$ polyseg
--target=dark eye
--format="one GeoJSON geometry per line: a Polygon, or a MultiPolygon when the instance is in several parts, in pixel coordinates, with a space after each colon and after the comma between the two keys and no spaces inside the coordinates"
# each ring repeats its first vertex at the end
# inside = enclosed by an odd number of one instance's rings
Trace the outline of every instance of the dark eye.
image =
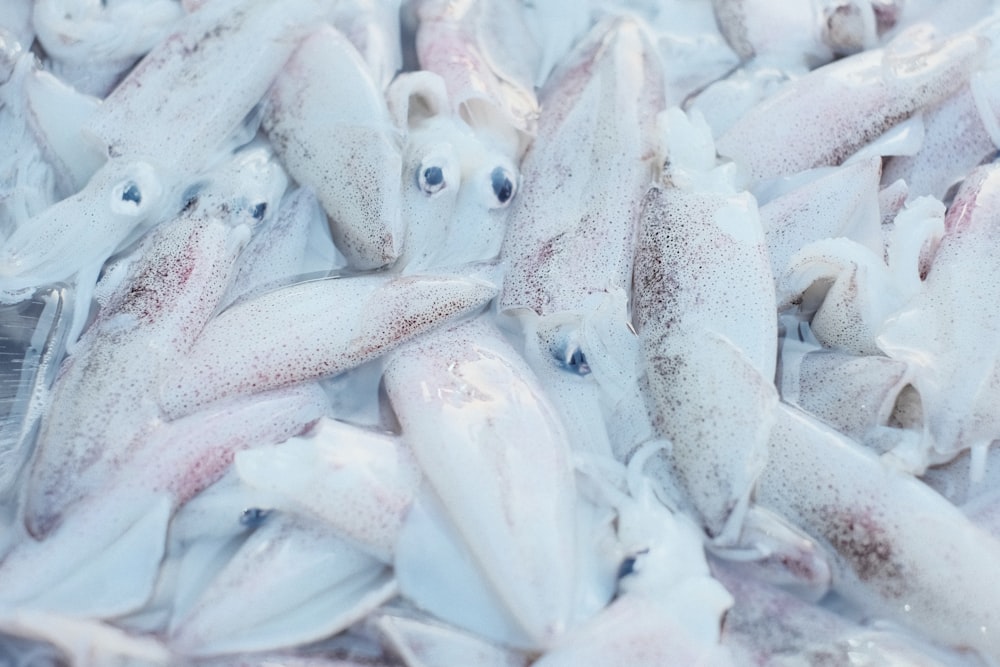
{"type": "Polygon", "coordinates": [[[491,173],[491,184],[494,195],[500,207],[506,206],[512,198],[515,192],[515,185],[513,175],[506,169],[502,167],[496,167],[491,173]]]}
{"type": "Polygon", "coordinates": [[[561,353],[557,354],[556,357],[565,370],[572,372],[579,375],[588,375],[591,371],[589,365],[583,352],[579,347],[575,347],[570,350],[565,350],[561,353]]]}
{"type": "Polygon", "coordinates": [[[445,180],[443,169],[439,166],[434,165],[430,166],[421,166],[418,176],[418,185],[426,194],[431,195],[441,191],[447,184],[445,180]]]}
{"type": "Polygon", "coordinates": [[[630,575],[634,572],[636,562],[637,558],[629,556],[623,560],[619,567],[618,574],[618,578],[620,579],[630,575]]]}
{"type": "Polygon", "coordinates": [[[249,508],[244,510],[240,518],[240,524],[249,527],[255,528],[261,525],[266,519],[270,513],[270,510],[268,510],[257,508],[249,508]]]}
{"type": "Polygon", "coordinates": [[[121,199],[126,202],[132,202],[138,205],[141,203],[142,197],[138,185],[133,182],[129,182],[124,188],[121,199]]]}
{"type": "Polygon", "coordinates": [[[267,209],[267,204],[264,202],[260,202],[250,208],[250,213],[253,218],[257,220],[262,220],[266,213],[267,209]]]}

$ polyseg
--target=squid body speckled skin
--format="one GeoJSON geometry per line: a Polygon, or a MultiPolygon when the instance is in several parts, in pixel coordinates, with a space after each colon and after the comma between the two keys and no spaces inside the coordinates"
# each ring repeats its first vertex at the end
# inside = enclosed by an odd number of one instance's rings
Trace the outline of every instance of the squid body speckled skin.
{"type": "Polygon", "coordinates": [[[660,67],[643,26],[625,17],[599,23],[577,46],[547,83],[541,98],[547,113],[522,168],[525,186],[515,201],[501,255],[510,264],[498,306],[503,311],[529,309],[540,315],[579,311],[590,295],[629,289],[639,199],[652,178],[655,146],[655,114],[663,99],[660,67]]]}
{"type": "Polygon", "coordinates": [[[929,636],[954,645],[974,648],[994,660],[1000,657],[1000,612],[995,603],[1000,591],[1000,577],[991,565],[1000,557],[1000,543],[975,526],[958,509],[917,480],[880,462],[874,455],[800,411],[781,404],[770,443],[770,459],[758,482],[756,502],[781,513],[835,552],[833,588],[843,596],[871,612],[890,617],[929,636]]]}
{"type": "Polygon", "coordinates": [[[983,51],[982,40],[970,35],[962,36],[915,46],[908,40],[881,50],[867,51],[820,68],[791,83],[753,108],[717,139],[718,152],[748,167],[753,181],[767,180],[819,166],[839,164],[859,149],[922,107],[936,103],[959,88],[977,64],[983,51]],[[919,56],[909,50],[920,48],[919,56]]]}
{"type": "Polygon", "coordinates": [[[773,384],[775,366],[776,308],[769,259],[755,199],[748,193],[734,190],[728,167],[716,167],[711,135],[704,122],[692,122],[677,108],[664,115],[672,150],[662,184],[653,187],[643,201],[639,246],[635,263],[633,307],[644,354],[648,387],[647,402],[658,431],[673,443],[668,458],[681,494],[699,513],[709,534],[725,543],[735,541],[756,475],[766,459],[766,444],[777,394],[773,384]]]}
{"type": "Polygon", "coordinates": [[[218,0],[186,16],[171,35],[157,45],[109,95],[86,127],[111,158],[152,160],[170,175],[199,173],[262,98],[300,39],[319,12],[311,0],[298,0],[278,6],[256,0],[243,6],[229,0],[218,0]]]}
{"type": "Polygon", "coordinates": [[[328,215],[335,242],[351,263],[359,268],[370,269],[387,265],[399,258],[402,242],[400,204],[401,138],[389,115],[382,92],[361,56],[350,42],[331,26],[323,26],[305,39],[285,66],[271,91],[263,127],[290,174],[300,183],[314,189],[328,215]]]}
{"type": "MultiPolygon", "coordinates": [[[[525,355],[559,408],[577,450],[606,454],[617,448],[627,453],[642,436],[623,436],[620,443],[611,442],[606,420],[623,404],[638,405],[642,402],[624,398],[635,384],[638,351],[634,335],[628,330],[628,298],[640,201],[653,176],[656,151],[656,110],[664,105],[663,74],[650,33],[634,19],[618,17],[602,20],[581,40],[547,82],[540,99],[545,108],[537,136],[523,163],[524,187],[513,204],[501,254],[507,270],[497,309],[517,322],[525,339],[525,355]]],[[[627,419],[629,429],[646,418],[627,419]]]]}
{"type": "Polygon", "coordinates": [[[163,378],[160,402],[166,414],[175,417],[189,413],[198,407],[226,397],[243,395],[330,375],[334,375],[372,359],[415,336],[481,308],[497,293],[493,285],[484,281],[455,275],[399,277],[376,275],[308,281],[276,290],[232,306],[208,323],[186,356],[163,378]],[[334,323],[323,317],[332,308],[338,308],[344,317],[334,323]],[[219,355],[224,349],[239,349],[236,360],[219,355]],[[293,335],[280,323],[299,322],[293,335]]]}

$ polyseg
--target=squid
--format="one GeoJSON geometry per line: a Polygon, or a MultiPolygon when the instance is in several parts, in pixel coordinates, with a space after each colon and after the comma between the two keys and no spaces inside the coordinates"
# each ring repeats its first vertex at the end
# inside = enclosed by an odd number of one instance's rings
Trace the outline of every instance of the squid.
{"type": "Polygon", "coordinates": [[[292,281],[306,271],[311,228],[318,217],[323,216],[322,226],[326,227],[325,217],[314,194],[306,188],[297,188],[281,199],[277,212],[268,216],[267,202],[259,200],[252,204],[251,214],[261,210],[260,217],[265,218],[239,259],[235,275],[222,302],[226,307],[237,301],[254,296],[272,289],[282,281],[292,281]]]}
{"type": "Polygon", "coordinates": [[[504,152],[520,158],[534,134],[539,110],[533,87],[539,51],[525,23],[520,4],[511,0],[486,0],[481,2],[440,0],[419,0],[415,7],[418,24],[416,36],[416,51],[422,69],[439,74],[444,79],[452,111],[475,130],[501,146],[504,152]]]}
{"type": "Polygon", "coordinates": [[[401,0],[338,0],[327,15],[332,24],[354,45],[367,64],[376,83],[384,90],[403,66],[399,16],[401,9],[401,0]]]}
{"type": "Polygon", "coordinates": [[[773,273],[777,284],[784,280],[792,259],[801,249],[810,243],[826,238],[849,237],[874,251],[881,252],[883,244],[881,229],[881,210],[879,204],[879,181],[881,173],[881,159],[875,157],[844,165],[780,196],[760,205],[760,217],[767,240],[773,273]]]}
{"type": "Polygon", "coordinates": [[[414,342],[391,356],[385,368],[385,387],[401,426],[403,440],[411,447],[429,488],[410,511],[396,547],[395,567],[401,593],[438,617],[515,648],[543,648],[565,631],[573,617],[579,562],[576,529],[576,491],[567,436],[557,415],[528,368],[496,331],[477,320],[414,342]]]}
{"type": "Polygon", "coordinates": [[[924,290],[923,278],[930,269],[936,251],[945,233],[944,206],[929,196],[911,201],[885,229],[883,244],[876,251],[848,238],[823,239],[806,246],[793,256],[788,270],[782,280],[782,300],[784,305],[798,301],[800,309],[810,320],[811,332],[826,346],[861,355],[879,354],[884,349],[878,341],[879,332],[893,314],[924,290]]]}
{"type": "Polygon", "coordinates": [[[497,293],[491,282],[457,275],[371,276],[309,280],[263,294],[230,307],[210,321],[177,365],[163,376],[158,393],[163,413],[174,419],[220,399],[282,387],[343,372],[383,354],[411,338],[480,309],[497,293]],[[330,322],[325,316],[335,308],[341,311],[337,319],[330,322]],[[238,351],[234,356],[219,355],[225,349],[238,351]],[[294,321],[298,325],[291,331],[286,325],[294,321]]]}
{"type": "Polygon", "coordinates": [[[6,240],[0,253],[0,289],[9,294],[40,285],[69,281],[83,271],[86,275],[80,282],[96,282],[96,276],[104,262],[129,235],[156,220],[163,212],[167,192],[155,169],[147,162],[125,163],[107,163],[97,172],[81,192],[57,203],[19,225],[6,240]]]}
{"type": "Polygon", "coordinates": [[[718,153],[746,166],[753,182],[759,183],[820,166],[837,166],[864,146],[919,110],[942,100],[957,90],[970,76],[983,54],[983,40],[975,35],[962,34],[940,40],[898,39],[885,48],[863,52],[812,71],[755,106],[717,139],[718,153]]]}
{"type": "Polygon", "coordinates": [[[981,455],[999,433],[992,408],[995,404],[997,363],[992,334],[998,324],[991,308],[974,304],[991,303],[997,267],[991,250],[996,231],[995,211],[1000,204],[997,199],[1000,168],[990,164],[973,172],[966,180],[951,206],[944,221],[945,230],[920,290],[884,321],[875,339],[879,348],[890,357],[910,363],[915,369],[913,383],[921,398],[926,426],[930,439],[923,453],[931,463],[950,459],[966,448],[981,455]],[[950,323],[963,321],[959,328],[950,323]]]}
{"type": "Polygon", "coordinates": [[[654,172],[653,157],[657,149],[656,114],[663,102],[662,75],[656,54],[642,26],[630,18],[607,19],[596,25],[550,78],[540,100],[547,110],[533,147],[523,163],[524,186],[514,205],[501,256],[509,265],[498,306],[501,311],[531,310],[539,315],[578,311],[590,295],[628,289],[639,200],[654,172]]]}
{"type": "Polygon", "coordinates": [[[34,4],[32,22],[38,39],[52,63],[52,68],[60,77],[80,90],[102,98],[108,94],[139,58],[147,53],[172,31],[183,15],[180,5],[172,0],[157,0],[153,2],[138,2],[134,0],[113,0],[107,3],[96,0],[43,0],[34,4]]]}
{"type": "Polygon", "coordinates": [[[883,451],[891,449],[894,440],[907,437],[901,430],[910,427],[911,437],[922,437],[923,426],[919,413],[919,397],[911,384],[913,372],[907,363],[876,354],[864,356],[847,354],[839,351],[795,346],[787,342],[783,344],[781,358],[780,392],[783,401],[797,406],[849,437],[883,451]]]}
{"type": "Polygon", "coordinates": [[[757,483],[756,502],[784,516],[823,543],[833,554],[833,589],[868,613],[888,617],[945,645],[976,650],[993,661],[1000,655],[997,629],[1000,619],[996,603],[1000,581],[990,564],[1000,557],[1000,543],[972,524],[957,508],[916,479],[879,461],[874,454],[794,408],[780,404],[770,443],[770,458],[757,483]]]}
{"type": "Polygon", "coordinates": [[[666,112],[668,163],[660,184],[652,187],[644,199],[634,273],[633,298],[634,315],[646,365],[646,400],[658,432],[673,444],[668,455],[655,459],[658,478],[674,490],[701,518],[708,533],[721,544],[733,544],[737,539],[755,479],[767,457],[767,439],[778,397],[773,382],[776,360],[774,342],[777,334],[776,307],[769,259],[755,201],[749,193],[734,191],[728,166],[716,167],[710,132],[702,119],[689,120],[679,108],[666,112]]]}
{"type": "Polygon", "coordinates": [[[728,652],[719,645],[719,623],[733,599],[709,574],[699,528],[688,519],[667,509],[655,494],[655,484],[641,473],[648,455],[655,452],[657,445],[650,445],[626,466],[610,461],[611,467],[620,469],[619,475],[599,474],[591,467],[580,469],[597,485],[596,494],[615,511],[616,543],[627,557],[619,571],[617,596],[608,606],[570,631],[535,664],[551,667],[565,665],[604,665],[619,661],[638,666],[672,664],[713,665],[732,665],[728,652]],[[623,475],[628,494],[623,491],[612,477],[623,475]]]}
{"type": "Polygon", "coordinates": [[[403,154],[402,181],[402,221],[405,231],[402,253],[394,268],[410,274],[437,267],[493,260],[498,255],[506,230],[511,205],[518,192],[520,182],[515,153],[481,136],[452,112],[444,79],[432,72],[416,72],[399,75],[387,92],[389,106],[398,126],[406,128],[406,144],[403,154]]]}
{"type": "Polygon", "coordinates": [[[925,113],[925,139],[918,154],[910,156],[900,156],[888,158],[882,180],[887,183],[900,179],[904,179],[913,195],[930,195],[944,200],[953,187],[963,180],[967,174],[990,157],[1000,143],[1000,101],[995,92],[1000,84],[997,71],[986,70],[974,73],[969,85],[925,113]]]}
{"type": "Polygon", "coordinates": [[[171,620],[168,643],[177,653],[193,657],[278,649],[320,639],[335,634],[366,615],[395,594],[395,582],[384,564],[350,546],[315,523],[276,514],[267,518],[247,539],[233,557],[206,587],[195,603],[182,615],[171,620]]]}
{"type": "Polygon", "coordinates": [[[379,613],[373,623],[396,654],[400,655],[407,667],[428,667],[446,664],[473,664],[483,667],[527,667],[530,658],[524,653],[493,644],[477,637],[442,624],[390,612],[379,613]]]}
{"type": "Polygon", "coordinates": [[[795,664],[890,664],[902,667],[935,667],[956,664],[955,656],[902,632],[854,624],[841,616],[816,605],[810,605],[792,595],[742,577],[720,563],[714,563],[712,572],[734,596],[735,602],[725,617],[722,628],[722,644],[730,650],[738,664],[751,664],[772,667],[795,664]]]}
{"type": "MultiPolygon", "coordinates": [[[[663,72],[651,37],[635,19],[616,17],[599,21],[550,77],[540,99],[545,109],[536,138],[523,163],[524,187],[512,205],[508,231],[500,252],[507,269],[497,307],[522,333],[527,358],[563,411],[563,417],[578,450],[609,455],[615,448],[626,454],[646,435],[647,427],[615,444],[604,422],[625,403],[634,406],[639,348],[629,328],[627,306],[641,196],[653,176],[658,145],[655,114],[664,102],[663,72]]],[[[647,418],[640,414],[620,422],[640,424],[647,418]]]]}
{"type": "Polygon", "coordinates": [[[328,215],[335,242],[353,266],[363,269],[379,268],[395,261],[400,254],[402,241],[399,174],[402,168],[400,138],[390,117],[381,91],[355,47],[335,29],[327,25],[318,29],[303,40],[278,77],[268,96],[268,108],[263,119],[263,127],[290,174],[300,184],[313,188],[328,215]]]}
{"type": "Polygon", "coordinates": [[[873,47],[877,39],[875,17],[870,3],[865,0],[859,2],[829,3],[811,2],[799,3],[785,11],[764,2],[729,0],[713,0],[713,5],[720,29],[731,47],[744,60],[752,59],[785,61],[800,67],[804,64],[814,66],[825,64],[833,59],[835,47],[841,49],[841,54],[873,47]]]}
{"type": "Polygon", "coordinates": [[[104,101],[84,128],[108,157],[127,161],[150,160],[171,180],[200,172],[220,149],[229,148],[227,141],[262,99],[320,9],[309,0],[296,0],[278,7],[260,0],[244,3],[225,0],[210,3],[185,17],[168,37],[155,46],[104,101]]]}
{"type": "Polygon", "coordinates": [[[413,455],[396,437],[329,419],[321,419],[309,434],[292,439],[274,448],[257,448],[236,454],[235,469],[241,480],[250,487],[274,495],[272,506],[280,510],[321,520],[337,534],[386,563],[392,563],[396,543],[407,513],[417,495],[422,475],[413,455]]]}

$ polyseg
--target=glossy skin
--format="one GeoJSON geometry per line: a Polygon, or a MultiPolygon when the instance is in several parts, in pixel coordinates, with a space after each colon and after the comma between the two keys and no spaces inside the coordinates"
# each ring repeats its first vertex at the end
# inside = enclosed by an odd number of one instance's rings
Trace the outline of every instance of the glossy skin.
{"type": "Polygon", "coordinates": [[[53,62],[52,68],[63,79],[83,91],[104,98],[133,64],[173,30],[183,15],[179,4],[171,0],[157,0],[153,2],[137,2],[133,0],[119,0],[109,3],[96,0],[43,0],[34,4],[32,20],[38,39],[53,62]]]}
{"type": "Polygon", "coordinates": [[[0,288],[9,292],[36,285],[69,280],[81,270],[96,270],[131,233],[162,215],[166,197],[164,185],[155,169],[146,162],[128,163],[113,162],[98,171],[82,191],[52,206],[20,225],[6,241],[2,253],[3,261],[0,270],[0,288]]]}
{"type": "Polygon", "coordinates": [[[917,62],[906,49],[914,49],[911,41],[849,57],[816,70],[788,85],[750,110],[718,139],[718,152],[746,166],[755,182],[772,179],[822,165],[838,165],[859,149],[920,108],[938,102],[959,88],[976,65],[983,50],[982,42],[973,36],[964,35],[915,47],[924,52],[917,62]]]}
{"type": "Polygon", "coordinates": [[[415,276],[396,278],[381,276],[332,278],[304,282],[276,290],[242,302],[223,312],[209,323],[185,357],[162,380],[159,403],[166,414],[175,418],[223,398],[250,394],[342,372],[377,357],[416,336],[479,309],[496,294],[493,284],[460,276],[415,276]],[[342,316],[333,322],[323,316],[336,308],[342,316]],[[298,321],[295,331],[289,332],[284,323],[298,321]],[[227,349],[237,351],[230,358],[220,352],[227,349]]]}
{"type": "Polygon", "coordinates": [[[545,86],[541,100],[547,109],[534,144],[523,164],[524,187],[514,204],[501,256],[509,265],[498,306],[502,312],[529,309],[540,315],[580,311],[590,295],[629,289],[638,205],[653,173],[655,115],[663,100],[659,64],[642,26],[626,18],[601,22],[581,42],[545,86]]]}
{"type": "Polygon", "coordinates": [[[771,457],[759,481],[756,494],[757,502],[783,514],[835,551],[834,590],[869,612],[884,615],[943,643],[960,647],[972,647],[994,660],[1000,653],[995,630],[1000,620],[995,603],[1000,580],[988,564],[1000,557],[1000,544],[970,523],[955,507],[921,483],[880,463],[872,454],[797,410],[781,405],[771,442],[771,457]],[[952,574],[944,579],[940,574],[944,570],[952,574]]]}
{"type": "Polygon", "coordinates": [[[301,0],[278,7],[256,0],[245,7],[234,10],[231,2],[212,3],[186,17],[172,34],[156,46],[110,94],[86,128],[111,158],[154,159],[158,166],[177,176],[200,172],[262,98],[305,31],[304,25],[315,19],[316,9],[309,0],[301,0]]]}
{"type": "Polygon", "coordinates": [[[521,184],[514,152],[482,135],[450,111],[448,93],[443,79],[430,71],[399,75],[387,92],[390,108],[398,126],[406,128],[406,144],[403,154],[402,183],[402,218],[406,233],[402,254],[394,267],[410,273],[432,268],[494,259],[499,252],[507,227],[507,219],[521,184]]]}
{"type": "Polygon", "coordinates": [[[817,349],[790,351],[787,343],[782,352],[782,376],[779,381],[782,400],[798,406],[832,426],[845,435],[861,442],[875,430],[886,426],[894,416],[900,394],[913,378],[908,364],[879,355],[857,356],[834,350],[817,349]]]}
{"type": "Polygon", "coordinates": [[[419,23],[416,38],[416,49],[421,68],[439,74],[445,82],[452,111],[479,133],[488,135],[504,147],[504,151],[520,157],[534,132],[539,106],[533,90],[533,77],[539,53],[522,17],[520,4],[511,0],[489,0],[482,2],[439,0],[421,0],[415,5],[419,23]]]}
{"type": "Polygon", "coordinates": [[[783,282],[793,256],[808,243],[821,239],[845,236],[865,241],[872,250],[880,250],[882,244],[878,198],[881,161],[878,157],[844,165],[760,206],[760,215],[768,245],[773,274],[778,285],[783,282]]]}
{"type": "Polygon", "coordinates": [[[776,319],[769,258],[754,198],[731,188],[725,168],[715,169],[710,135],[704,123],[690,122],[679,109],[667,112],[671,130],[667,142],[670,168],[664,173],[663,185],[654,186],[644,198],[634,275],[633,310],[645,358],[648,390],[645,398],[658,432],[674,444],[667,458],[680,494],[700,516],[709,534],[724,544],[735,541],[756,475],[766,458],[766,441],[777,396],[774,386],[776,319]]]}
{"type": "MultiPolygon", "coordinates": [[[[525,356],[558,405],[576,450],[609,455],[614,448],[625,457],[649,429],[638,426],[615,443],[606,420],[614,420],[622,405],[635,406],[636,350],[634,336],[628,329],[627,301],[634,252],[639,200],[653,175],[656,150],[655,112],[664,102],[662,70],[649,33],[634,19],[617,17],[601,21],[582,39],[548,80],[540,98],[546,111],[541,118],[537,138],[522,163],[523,187],[513,204],[500,257],[507,269],[497,309],[516,321],[525,339],[525,356]]],[[[646,416],[629,414],[620,424],[642,424],[646,416]]]]}
{"type": "Polygon", "coordinates": [[[878,347],[891,357],[912,363],[915,370],[914,384],[921,396],[933,448],[925,453],[931,460],[948,459],[967,448],[986,447],[996,436],[996,423],[991,406],[996,404],[997,370],[993,331],[998,325],[992,309],[981,304],[992,303],[995,298],[996,259],[990,250],[998,232],[995,214],[1000,184],[1000,170],[991,165],[977,170],[967,179],[948,212],[945,222],[946,231],[935,254],[922,289],[885,322],[877,337],[878,347]],[[960,310],[965,324],[959,328],[951,325],[960,310]]]}
{"type": "Polygon", "coordinates": [[[253,532],[239,550],[205,588],[198,599],[183,616],[172,618],[168,640],[174,651],[187,656],[205,656],[278,649],[317,640],[335,634],[366,615],[396,593],[396,587],[384,564],[364,554],[331,533],[320,524],[278,514],[264,519],[264,524],[253,532]]]}
{"type": "MultiPolygon", "coordinates": [[[[965,88],[927,112],[925,120],[926,130],[925,140],[919,153],[913,156],[894,157],[887,161],[883,180],[887,183],[904,178],[914,195],[931,195],[943,199],[950,189],[997,149],[977,106],[971,88],[965,88]]],[[[985,78],[983,90],[990,98],[991,108],[985,111],[995,124],[999,116],[992,109],[1000,110],[1000,99],[996,98],[996,73],[985,78]]]]}
{"type": "Polygon", "coordinates": [[[399,179],[401,168],[401,146],[380,89],[354,46],[332,27],[324,26],[305,39],[285,66],[269,95],[269,107],[262,125],[290,174],[301,184],[313,188],[330,219],[331,230],[338,247],[355,267],[365,269],[377,268],[393,262],[399,255],[402,243],[399,179]]]}
{"type": "MultiPolygon", "coordinates": [[[[567,437],[553,409],[525,364],[503,340],[485,324],[475,322],[425,338],[397,352],[387,363],[385,378],[386,389],[401,424],[404,441],[410,446],[452,529],[477,569],[515,629],[506,642],[527,647],[545,646],[565,630],[571,616],[576,574],[574,504],[576,495],[567,437]]],[[[407,596],[407,583],[400,571],[401,591],[407,596]]],[[[397,566],[406,553],[397,551],[397,566]]],[[[451,622],[464,623],[461,614],[451,622]]]]}
{"type": "Polygon", "coordinates": [[[251,487],[277,495],[274,506],[283,510],[321,519],[335,532],[385,562],[391,562],[401,526],[417,493],[422,475],[410,451],[398,437],[324,418],[310,433],[273,448],[261,448],[237,454],[235,468],[241,480],[251,487]]]}
{"type": "Polygon", "coordinates": [[[356,48],[368,65],[375,81],[384,91],[403,65],[399,19],[401,0],[342,0],[335,3],[327,18],[356,48]]]}

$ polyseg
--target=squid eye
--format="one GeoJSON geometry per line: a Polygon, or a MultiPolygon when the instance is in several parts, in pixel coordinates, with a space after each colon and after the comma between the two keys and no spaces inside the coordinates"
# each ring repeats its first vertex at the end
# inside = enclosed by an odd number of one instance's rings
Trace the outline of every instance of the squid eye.
{"type": "Polygon", "coordinates": [[[258,508],[249,508],[244,510],[239,519],[241,525],[249,527],[255,528],[263,524],[270,514],[270,510],[258,508]]]}
{"type": "Polygon", "coordinates": [[[503,167],[497,166],[490,174],[492,190],[498,204],[493,208],[498,208],[506,206],[514,196],[516,188],[514,175],[509,171],[503,167]]]}
{"type": "Polygon", "coordinates": [[[631,556],[626,558],[625,558],[619,566],[618,573],[618,579],[621,579],[632,574],[635,570],[636,561],[637,561],[636,557],[631,556]]]}
{"type": "Polygon", "coordinates": [[[433,195],[439,192],[447,186],[444,171],[440,166],[434,165],[426,166],[422,163],[418,175],[418,184],[422,191],[429,195],[433,195]]]}
{"type": "Polygon", "coordinates": [[[266,213],[267,209],[267,202],[260,202],[250,208],[250,214],[254,219],[259,221],[263,219],[266,213]]]}
{"type": "Polygon", "coordinates": [[[141,204],[142,198],[141,192],[137,184],[133,182],[129,182],[124,186],[121,198],[121,200],[125,202],[132,202],[137,205],[141,204]]]}
{"type": "Polygon", "coordinates": [[[555,354],[556,358],[559,363],[565,370],[582,376],[591,373],[591,369],[586,359],[584,352],[578,346],[571,349],[565,349],[555,354]]]}

